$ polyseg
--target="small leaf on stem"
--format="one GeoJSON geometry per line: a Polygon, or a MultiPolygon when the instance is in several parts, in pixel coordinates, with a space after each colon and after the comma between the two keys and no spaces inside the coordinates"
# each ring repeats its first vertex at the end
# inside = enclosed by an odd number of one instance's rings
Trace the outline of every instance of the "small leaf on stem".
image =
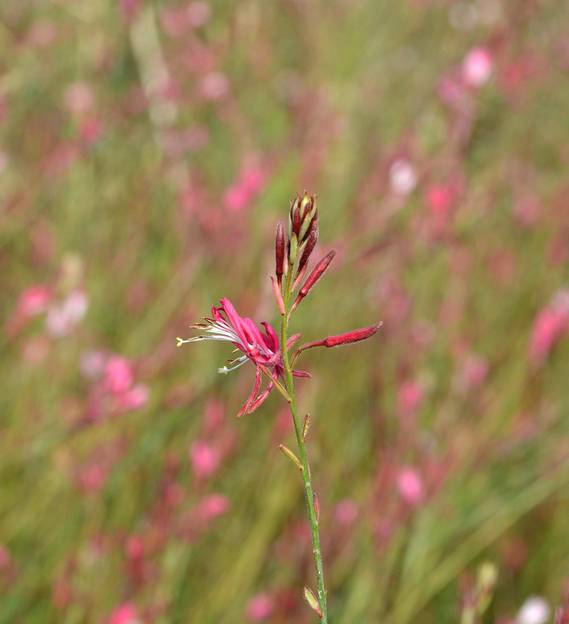
{"type": "Polygon", "coordinates": [[[304,589],[304,595],[305,599],[308,604],[316,613],[320,617],[322,617],[322,612],[318,600],[314,594],[311,589],[305,586],[304,589]]]}
{"type": "Polygon", "coordinates": [[[289,448],[284,445],[280,444],[279,446],[279,450],[288,458],[292,461],[301,472],[304,470],[300,461],[297,457],[289,448]]]}
{"type": "Polygon", "coordinates": [[[309,413],[307,413],[304,419],[302,433],[302,437],[305,441],[310,427],[311,422],[311,418],[309,413]]]}

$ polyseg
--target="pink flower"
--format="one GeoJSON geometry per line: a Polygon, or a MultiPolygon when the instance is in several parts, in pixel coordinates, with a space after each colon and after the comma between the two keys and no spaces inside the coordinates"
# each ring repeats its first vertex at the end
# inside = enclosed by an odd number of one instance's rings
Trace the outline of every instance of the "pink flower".
{"type": "Polygon", "coordinates": [[[35,316],[45,311],[52,297],[51,291],[48,287],[41,285],[34,285],[26,289],[21,293],[17,308],[20,314],[27,317],[35,316]]]}
{"type": "Polygon", "coordinates": [[[350,499],[344,499],[338,503],[335,509],[335,517],[339,524],[345,526],[350,526],[357,518],[359,512],[358,507],[355,502],[350,499]]]}
{"type": "Polygon", "coordinates": [[[202,79],[200,86],[200,90],[203,97],[207,100],[214,101],[219,100],[225,97],[229,91],[229,82],[226,76],[220,72],[211,72],[202,79]]]}
{"type": "Polygon", "coordinates": [[[404,467],[399,472],[396,479],[398,491],[405,502],[411,506],[416,506],[424,499],[424,489],[422,480],[416,470],[410,467],[404,467]]]}
{"type": "Polygon", "coordinates": [[[269,323],[263,322],[264,333],[260,331],[252,320],[239,315],[230,301],[225,298],[220,301],[220,307],[212,307],[212,318],[208,318],[192,327],[205,330],[205,334],[189,339],[178,338],[178,347],[182,344],[208,340],[229,342],[244,354],[229,362],[229,365],[218,369],[219,373],[225,374],[238,368],[250,360],[255,365],[256,369],[255,383],[249,397],[241,409],[238,415],[248,414],[253,412],[264,402],[274,386],[271,380],[264,391],[260,391],[262,376],[263,372],[279,377],[283,374],[282,358],[279,348],[279,342],[276,332],[269,323]]]}
{"type": "Polygon", "coordinates": [[[481,47],[476,47],[471,50],[464,59],[462,66],[462,77],[465,84],[471,87],[476,88],[480,87],[488,81],[492,73],[493,65],[493,61],[492,56],[488,49],[481,47]]]}
{"type": "Polygon", "coordinates": [[[49,334],[54,337],[62,337],[68,335],[80,322],[86,314],[88,307],[88,300],[84,292],[80,290],[73,290],[61,304],[50,306],[46,319],[46,327],[49,334]]]}
{"type": "Polygon", "coordinates": [[[191,445],[190,452],[190,459],[194,475],[199,479],[206,479],[212,476],[217,470],[220,464],[221,459],[219,449],[216,448],[204,441],[198,440],[191,445]]]}
{"type": "Polygon", "coordinates": [[[250,204],[262,189],[265,183],[265,172],[259,167],[251,167],[246,169],[240,174],[239,178],[226,192],[224,198],[224,203],[227,209],[234,212],[240,212],[250,204]]]}
{"type": "Polygon", "coordinates": [[[421,385],[415,380],[410,380],[402,383],[399,389],[398,404],[399,412],[404,415],[412,414],[414,412],[418,409],[422,402],[424,397],[424,391],[421,385]]]}
{"type": "Polygon", "coordinates": [[[569,291],[562,291],[556,295],[553,301],[539,312],[534,322],[530,343],[529,351],[530,359],[534,365],[542,365],[555,345],[569,329],[569,291]]]}
{"type": "Polygon", "coordinates": [[[229,510],[230,505],[229,500],[225,496],[218,494],[211,494],[201,500],[198,506],[198,514],[202,521],[206,523],[223,515],[229,510]]]}
{"type": "Polygon", "coordinates": [[[109,624],[140,624],[141,621],[138,616],[136,607],[131,603],[126,602],[122,604],[113,611],[109,620],[109,624]]]}
{"type": "Polygon", "coordinates": [[[272,615],[274,608],[273,600],[269,594],[265,593],[260,593],[253,597],[249,603],[247,609],[247,616],[251,622],[260,622],[265,620],[272,615]]]}
{"type": "Polygon", "coordinates": [[[69,86],[65,93],[65,103],[68,110],[73,114],[80,115],[89,111],[93,105],[94,99],[91,87],[86,83],[80,81],[69,86]]]}
{"type": "Polygon", "coordinates": [[[141,408],[148,402],[149,394],[148,388],[142,384],[138,384],[126,391],[118,395],[118,403],[123,410],[135,410],[141,408]]]}
{"type": "Polygon", "coordinates": [[[107,390],[113,394],[120,395],[130,389],[133,383],[133,372],[130,363],[124,358],[120,356],[111,356],[107,362],[105,369],[105,374],[104,383],[107,390]]]}

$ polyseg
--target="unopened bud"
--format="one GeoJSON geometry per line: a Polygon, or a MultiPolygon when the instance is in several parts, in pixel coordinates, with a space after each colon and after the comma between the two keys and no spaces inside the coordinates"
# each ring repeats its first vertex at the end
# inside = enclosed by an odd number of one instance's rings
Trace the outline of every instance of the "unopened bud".
{"type": "Polygon", "coordinates": [[[302,272],[308,261],[315,247],[318,240],[318,230],[319,229],[315,228],[310,231],[305,243],[299,263],[298,268],[298,275],[302,272]]]}
{"type": "Polygon", "coordinates": [[[284,271],[285,240],[284,235],[284,228],[281,222],[277,226],[275,242],[275,271],[279,285],[282,283],[282,278],[284,271]]]}
{"type": "Polygon", "coordinates": [[[299,243],[303,243],[312,227],[317,227],[318,210],[317,212],[315,197],[305,192],[302,197],[297,196],[291,206],[290,213],[290,236],[296,234],[299,243]]]}
{"type": "Polygon", "coordinates": [[[298,240],[296,234],[292,234],[289,241],[288,252],[288,261],[290,266],[293,266],[295,262],[297,257],[298,247],[298,240]]]}
{"type": "Polygon", "coordinates": [[[335,251],[330,251],[326,256],[319,261],[301,288],[293,305],[293,309],[303,300],[329,266],[335,255],[335,251]]]}
{"type": "Polygon", "coordinates": [[[318,341],[312,342],[302,346],[299,348],[299,352],[316,347],[324,347],[329,348],[365,340],[375,334],[383,324],[381,322],[376,325],[371,326],[350,331],[343,334],[330,336],[318,341]]]}

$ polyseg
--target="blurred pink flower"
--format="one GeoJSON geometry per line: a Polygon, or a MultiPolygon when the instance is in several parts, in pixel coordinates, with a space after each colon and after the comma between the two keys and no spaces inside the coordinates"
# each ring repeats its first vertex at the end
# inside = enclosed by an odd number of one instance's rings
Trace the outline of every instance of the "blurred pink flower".
{"type": "Polygon", "coordinates": [[[55,40],[57,32],[55,25],[50,21],[44,19],[40,19],[32,24],[26,36],[26,44],[32,47],[45,47],[50,45],[55,40]]]}
{"type": "Polygon", "coordinates": [[[359,511],[357,504],[352,499],[345,499],[337,503],[334,514],[336,520],[340,525],[349,526],[353,524],[357,518],[359,511]]]}
{"type": "Polygon", "coordinates": [[[200,92],[203,98],[207,100],[214,101],[224,98],[229,93],[229,80],[222,72],[211,72],[204,76],[200,83],[200,92]]]}
{"type": "Polygon", "coordinates": [[[117,395],[118,403],[123,410],[135,410],[141,408],[148,402],[149,396],[149,392],[147,387],[141,384],[137,384],[128,390],[117,395]]]}
{"type": "Polygon", "coordinates": [[[78,475],[78,483],[81,490],[86,493],[95,493],[100,491],[104,486],[107,476],[107,472],[103,466],[99,463],[94,462],[86,465],[81,468],[78,475]]]}
{"type": "Polygon", "coordinates": [[[76,82],[69,86],[66,91],[64,97],[65,104],[69,112],[73,114],[80,115],[90,111],[93,106],[94,98],[90,85],[84,82],[76,82]]]}
{"type": "Polygon", "coordinates": [[[555,345],[569,329],[569,290],[558,292],[552,302],[542,309],[538,314],[534,322],[530,340],[529,353],[531,362],[535,365],[540,365],[544,363],[547,357],[555,345]]]}
{"type": "Polygon", "coordinates": [[[265,183],[265,175],[263,171],[260,167],[251,167],[243,170],[238,179],[226,192],[224,198],[225,207],[232,212],[239,212],[249,206],[262,189],[265,183]]]}
{"type": "Polygon", "coordinates": [[[131,603],[127,602],[122,604],[113,611],[109,620],[109,624],[140,624],[141,620],[139,619],[136,607],[131,603]]]}
{"type": "Polygon", "coordinates": [[[274,608],[273,600],[269,594],[265,593],[260,593],[253,597],[249,603],[247,609],[247,616],[251,622],[260,622],[265,620],[272,615],[274,608]]]}
{"type": "Polygon", "coordinates": [[[190,459],[195,477],[199,479],[207,479],[215,473],[220,465],[221,457],[219,449],[206,442],[201,440],[197,440],[190,446],[190,459]]]}
{"type": "Polygon", "coordinates": [[[209,21],[211,14],[211,8],[205,1],[192,1],[186,9],[188,22],[193,28],[198,28],[204,26],[209,21]]]}
{"type": "Polygon", "coordinates": [[[62,303],[50,306],[46,319],[46,327],[49,334],[54,337],[62,337],[69,334],[79,323],[83,318],[88,308],[88,301],[85,293],[80,290],[73,290],[62,303]]]}
{"type": "Polygon", "coordinates": [[[141,5],[141,0],[118,0],[123,14],[126,19],[129,20],[133,19],[136,15],[141,5]]]}
{"type": "Polygon", "coordinates": [[[51,289],[43,285],[35,285],[27,288],[21,293],[17,307],[17,312],[22,315],[28,317],[35,316],[46,311],[48,303],[51,301],[52,295],[51,289]]]}
{"type": "Polygon", "coordinates": [[[424,390],[417,380],[409,380],[404,382],[400,385],[398,397],[398,409],[401,415],[408,415],[413,413],[418,409],[422,402],[424,397],[424,390]]]}
{"type": "Polygon", "coordinates": [[[206,523],[223,515],[229,510],[230,504],[228,498],[220,494],[212,494],[205,497],[199,502],[197,510],[199,516],[202,521],[206,523]]]}
{"type": "Polygon", "coordinates": [[[105,368],[105,385],[107,390],[115,394],[120,394],[126,392],[132,385],[134,376],[130,363],[126,358],[119,356],[113,356],[108,359],[105,368]]]}
{"type": "Polygon", "coordinates": [[[95,379],[101,376],[105,370],[106,360],[105,354],[101,351],[87,351],[81,355],[80,366],[81,373],[88,379],[95,379]]]}
{"type": "Polygon", "coordinates": [[[0,572],[8,570],[12,562],[10,554],[8,550],[4,545],[0,544],[0,572]]]}
{"type": "Polygon", "coordinates": [[[488,371],[488,362],[483,358],[476,355],[468,355],[463,364],[460,376],[460,385],[463,390],[467,391],[479,388],[487,377],[488,371]]]}
{"type": "Polygon", "coordinates": [[[464,83],[470,87],[477,88],[485,84],[489,79],[492,73],[493,67],[493,59],[489,49],[482,47],[476,47],[471,50],[464,59],[462,66],[462,76],[464,83]]]}
{"type": "Polygon", "coordinates": [[[410,467],[403,467],[399,472],[396,480],[399,493],[405,502],[411,506],[415,506],[422,502],[424,498],[424,488],[422,480],[420,476],[416,470],[410,467]]]}

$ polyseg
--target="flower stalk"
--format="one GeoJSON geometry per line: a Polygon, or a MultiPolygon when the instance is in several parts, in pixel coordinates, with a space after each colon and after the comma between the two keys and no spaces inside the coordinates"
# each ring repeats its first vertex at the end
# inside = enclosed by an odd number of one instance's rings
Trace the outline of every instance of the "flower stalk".
{"type": "Polygon", "coordinates": [[[328,624],[327,598],[320,536],[318,499],[314,490],[305,439],[311,422],[308,414],[301,420],[297,405],[294,378],[311,378],[310,372],[295,369],[296,362],[304,351],[317,347],[329,348],[365,340],[378,332],[379,324],[328,337],[297,347],[291,355],[291,351],[301,334],[289,335],[289,322],[292,314],[324,274],[333,260],[335,252],[331,251],[317,262],[302,285],[309,262],[318,240],[318,211],[315,197],[305,193],[293,201],[290,208],[287,236],[283,225],[277,225],[275,244],[275,276],[271,277],[273,293],[281,321],[279,335],[269,323],[263,321],[261,330],[254,321],[239,314],[229,299],[223,298],[218,306],[212,306],[211,316],[191,327],[201,332],[197,337],[176,339],[179,345],[204,341],[222,341],[230,343],[239,355],[217,370],[224,375],[249,362],[255,366],[255,379],[250,394],[237,416],[250,414],[259,409],[273,389],[277,390],[289,405],[298,449],[298,455],[282,444],[278,448],[301,472],[310,529],[317,587],[316,595],[306,586],[304,592],[307,603],[318,616],[321,624],[328,624]],[[262,390],[263,376],[268,381],[262,390]]]}
{"type": "Polygon", "coordinates": [[[305,440],[308,429],[306,420],[301,421],[298,411],[294,381],[287,345],[288,325],[290,312],[291,286],[292,271],[288,271],[284,287],[284,311],[281,315],[281,336],[282,356],[285,380],[285,387],[290,399],[288,403],[293,422],[304,489],[305,498],[310,526],[314,562],[316,573],[317,595],[319,609],[316,610],[320,618],[321,624],[328,624],[327,600],[318,516],[316,505],[316,497],[312,483],[311,472],[305,440]]]}

